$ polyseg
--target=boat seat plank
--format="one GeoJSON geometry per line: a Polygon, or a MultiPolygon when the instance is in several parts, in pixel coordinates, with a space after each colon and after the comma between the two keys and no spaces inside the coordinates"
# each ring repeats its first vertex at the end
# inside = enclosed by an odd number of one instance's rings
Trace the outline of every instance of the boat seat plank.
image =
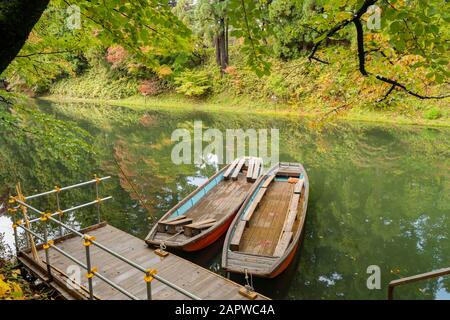
{"type": "Polygon", "coordinates": [[[275,175],[272,175],[268,176],[262,185],[261,188],[267,188],[273,180],[275,177],[275,175]]]}
{"type": "Polygon", "coordinates": [[[245,221],[241,220],[237,225],[236,230],[235,228],[234,233],[230,243],[230,249],[233,251],[239,251],[239,247],[241,239],[245,229],[246,223],[245,221]]]}
{"type": "Polygon", "coordinates": [[[224,175],[224,179],[228,179],[230,175],[236,166],[239,162],[239,158],[238,158],[233,161],[225,172],[224,175]]]}
{"type": "Polygon", "coordinates": [[[177,232],[177,227],[192,223],[192,218],[186,218],[178,220],[177,220],[166,223],[165,224],[167,227],[167,233],[172,234],[178,233],[177,232]]]}
{"type": "Polygon", "coordinates": [[[297,217],[297,212],[300,194],[293,194],[291,198],[290,203],[289,210],[284,223],[283,227],[283,231],[287,231],[288,232],[292,231],[293,226],[295,221],[297,217]]]}
{"type": "Polygon", "coordinates": [[[254,158],[250,158],[247,172],[247,180],[251,180],[253,175],[253,172],[255,164],[255,160],[254,158]]]}
{"type": "Polygon", "coordinates": [[[250,205],[245,213],[246,214],[242,217],[242,221],[245,221],[247,227],[248,225],[249,227],[249,222],[258,205],[258,203],[254,202],[250,205]]]}
{"type": "Polygon", "coordinates": [[[296,217],[296,211],[289,210],[288,214],[286,218],[283,226],[283,230],[284,232],[288,232],[292,231],[296,217]]]}
{"type": "Polygon", "coordinates": [[[196,222],[183,226],[185,227],[189,227],[196,228],[200,227],[205,224],[208,224],[216,222],[216,219],[212,218],[211,218],[196,222]]]}
{"type": "Polygon", "coordinates": [[[252,202],[250,206],[245,213],[245,214],[242,218],[243,221],[246,221],[246,225],[248,226],[250,221],[253,214],[256,210],[264,195],[266,191],[266,188],[261,188],[256,195],[252,202]]]}
{"type": "Polygon", "coordinates": [[[258,192],[253,201],[254,202],[259,203],[262,199],[267,189],[265,188],[260,188],[258,192]]]}
{"type": "Polygon", "coordinates": [[[273,256],[277,257],[281,257],[284,253],[289,245],[293,236],[293,232],[283,232],[283,233],[277,245],[273,254],[273,256]]]}
{"type": "Polygon", "coordinates": [[[300,199],[300,194],[295,194],[295,192],[291,198],[290,205],[290,211],[297,213],[298,206],[300,199]]]}
{"type": "Polygon", "coordinates": [[[172,222],[181,220],[186,218],[186,216],[184,215],[180,215],[178,216],[161,221],[158,222],[157,227],[157,231],[160,232],[166,232],[167,224],[172,222]]]}
{"type": "Polygon", "coordinates": [[[261,159],[256,158],[255,161],[253,170],[253,174],[252,179],[255,180],[257,179],[259,175],[262,168],[262,163],[261,159]]]}
{"type": "Polygon", "coordinates": [[[202,221],[195,223],[188,224],[183,226],[183,229],[184,235],[190,237],[199,234],[202,230],[207,229],[215,225],[217,220],[213,219],[207,219],[202,221]]]}
{"type": "Polygon", "coordinates": [[[239,173],[240,172],[242,168],[245,163],[245,158],[240,158],[240,159],[236,167],[235,168],[233,173],[231,177],[233,180],[237,180],[239,173]]]}
{"type": "Polygon", "coordinates": [[[303,187],[304,181],[304,179],[301,179],[295,184],[294,189],[294,193],[296,194],[300,194],[303,187]]]}

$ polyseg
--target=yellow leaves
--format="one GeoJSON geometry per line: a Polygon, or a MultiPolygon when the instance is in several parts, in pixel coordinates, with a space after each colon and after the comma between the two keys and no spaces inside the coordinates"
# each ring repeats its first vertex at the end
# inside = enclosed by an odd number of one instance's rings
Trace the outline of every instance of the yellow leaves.
{"type": "Polygon", "coordinates": [[[398,63],[407,66],[409,66],[416,63],[421,62],[425,60],[426,59],[421,56],[417,55],[406,55],[402,57],[401,57],[398,63]]]}
{"type": "Polygon", "coordinates": [[[173,72],[171,68],[170,67],[166,65],[162,65],[157,69],[157,73],[160,77],[164,77],[169,76],[173,72]]]}
{"type": "Polygon", "coordinates": [[[352,18],[352,13],[348,12],[341,11],[341,12],[336,13],[336,17],[337,21],[341,21],[352,18]]]}
{"type": "MultiPolygon", "coordinates": [[[[4,275],[0,273],[0,299],[7,300],[22,300],[23,298],[23,292],[20,286],[16,282],[8,280],[6,280],[4,275]]],[[[13,274],[20,274],[20,270],[15,270],[14,269],[13,274]]]]}
{"type": "Polygon", "coordinates": [[[151,47],[149,46],[144,46],[140,47],[141,52],[144,53],[149,53],[151,51],[151,47]]]}

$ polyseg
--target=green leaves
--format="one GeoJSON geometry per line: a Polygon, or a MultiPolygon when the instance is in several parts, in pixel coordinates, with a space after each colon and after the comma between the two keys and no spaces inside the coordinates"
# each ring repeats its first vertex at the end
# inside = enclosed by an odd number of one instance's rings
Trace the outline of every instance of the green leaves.
{"type": "Polygon", "coordinates": [[[178,86],[176,89],[176,91],[190,97],[195,96],[200,96],[204,95],[208,92],[211,87],[209,74],[205,71],[194,71],[189,70],[182,72],[179,76],[175,78],[175,82],[178,86]]]}

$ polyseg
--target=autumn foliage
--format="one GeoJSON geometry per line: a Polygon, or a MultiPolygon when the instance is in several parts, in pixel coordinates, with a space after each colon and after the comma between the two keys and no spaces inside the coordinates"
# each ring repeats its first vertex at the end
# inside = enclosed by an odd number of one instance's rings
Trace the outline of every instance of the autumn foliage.
{"type": "Polygon", "coordinates": [[[117,45],[118,46],[113,46],[108,48],[107,50],[106,59],[108,62],[112,64],[112,66],[111,66],[113,69],[118,67],[124,62],[128,55],[127,51],[122,47],[117,45]]]}
{"type": "Polygon", "coordinates": [[[161,93],[161,88],[157,80],[142,80],[138,88],[138,91],[144,96],[153,96],[158,94],[161,93]]]}

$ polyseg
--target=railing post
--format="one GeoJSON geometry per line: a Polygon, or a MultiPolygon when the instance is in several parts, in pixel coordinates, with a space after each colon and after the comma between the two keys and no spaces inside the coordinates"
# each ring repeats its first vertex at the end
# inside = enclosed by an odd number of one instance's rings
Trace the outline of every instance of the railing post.
{"type": "Polygon", "coordinates": [[[18,224],[17,215],[17,209],[13,207],[15,203],[15,201],[13,197],[11,197],[9,201],[9,206],[8,210],[12,215],[13,223],[14,239],[15,243],[16,255],[19,253],[20,249],[20,245],[19,245],[17,229],[18,224]]]}
{"type": "Polygon", "coordinates": [[[47,274],[50,281],[52,278],[49,252],[50,244],[53,242],[48,240],[48,230],[47,225],[48,217],[48,213],[41,212],[41,220],[44,224],[44,242],[43,247],[45,251],[45,255],[46,263],[47,274]]]}
{"type": "Polygon", "coordinates": [[[393,286],[389,285],[388,288],[388,300],[393,300],[394,298],[394,290],[395,286],[393,286]]]}
{"type": "Polygon", "coordinates": [[[95,240],[95,237],[85,235],[83,245],[85,246],[86,254],[86,258],[87,274],[88,282],[89,296],[90,300],[94,299],[93,287],[93,283],[92,279],[94,275],[93,272],[97,271],[96,270],[95,268],[92,268],[90,256],[90,245],[92,244],[91,240],[95,240]]]}
{"type": "Polygon", "coordinates": [[[147,300],[152,300],[152,296],[151,283],[154,278],[153,276],[157,273],[157,270],[155,269],[147,269],[145,273],[144,280],[146,282],[147,290],[147,300]]]}
{"type": "Polygon", "coordinates": [[[94,177],[96,181],[95,184],[96,193],[97,205],[97,223],[100,223],[101,221],[100,203],[99,192],[99,185],[101,181],[95,173],[94,177]]]}
{"type": "MultiPolygon", "coordinates": [[[[60,207],[60,201],[59,194],[61,190],[60,187],[56,186],[55,187],[56,194],[57,210],[59,213],[58,218],[59,216],[59,221],[62,222],[62,211],[60,207]]],[[[59,225],[59,232],[61,238],[63,235],[63,229],[62,225],[59,225]]]]}

